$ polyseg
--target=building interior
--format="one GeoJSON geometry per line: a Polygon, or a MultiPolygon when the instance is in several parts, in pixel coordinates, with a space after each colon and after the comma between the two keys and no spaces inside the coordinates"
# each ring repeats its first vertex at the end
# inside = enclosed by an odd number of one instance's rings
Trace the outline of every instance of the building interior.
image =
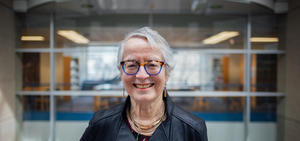
{"type": "Polygon", "coordinates": [[[206,121],[209,141],[288,141],[297,139],[300,128],[300,94],[300,52],[298,35],[300,37],[300,1],[296,0],[144,0],[0,0],[0,14],[1,18],[0,27],[0,61],[2,65],[0,69],[0,140],[15,141],[70,141],[79,140],[94,112],[108,108],[124,102],[125,98],[122,94],[123,87],[117,65],[117,53],[120,43],[127,33],[139,28],[147,26],[159,32],[166,40],[172,49],[176,65],[167,84],[169,95],[176,104],[206,121]]]}

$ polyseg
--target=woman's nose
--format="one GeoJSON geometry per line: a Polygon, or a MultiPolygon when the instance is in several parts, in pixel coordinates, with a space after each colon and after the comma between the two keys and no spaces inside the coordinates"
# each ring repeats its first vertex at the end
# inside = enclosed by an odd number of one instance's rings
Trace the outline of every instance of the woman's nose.
{"type": "Polygon", "coordinates": [[[148,74],[143,66],[142,65],[136,75],[137,78],[142,78],[143,79],[149,77],[149,74],[148,74]]]}

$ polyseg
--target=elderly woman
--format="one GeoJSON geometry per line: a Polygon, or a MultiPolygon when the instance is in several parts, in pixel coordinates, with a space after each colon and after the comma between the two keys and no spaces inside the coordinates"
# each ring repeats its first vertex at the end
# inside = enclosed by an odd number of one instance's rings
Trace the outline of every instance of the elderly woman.
{"type": "Polygon", "coordinates": [[[178,107],[172,102],[167,93],[165,86],[167,82],[173,66],[172,59],[172,53],[169,46],[163,37],[162,37],[155,31],[147,27],[145,27],[128,34],[122,42],[119,50],[118,57],[119,69],[121,73],[122,82],[128,94],[128,96],[124,104],[122,104],[110,109],[101,111],[95,113],[81,139],[81,141],[160,141],[207,141],[207,130],[204,120],[189,113],[178,107]]]}

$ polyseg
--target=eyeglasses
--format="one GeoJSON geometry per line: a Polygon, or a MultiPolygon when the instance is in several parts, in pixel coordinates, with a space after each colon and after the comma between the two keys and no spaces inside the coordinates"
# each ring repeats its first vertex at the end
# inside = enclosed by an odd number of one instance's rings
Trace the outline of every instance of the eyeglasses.
{"type": "Polygon", "coordinates": [[[144,66],[144,68],[147,74],[151,76],[153,76],[158,75],[161,71],[162,67],[164,64],[165,63],[161,61],[151,60],[141,63],[138,62],[134,60],[126,60],[128,61],[124,61],[120,62],[121,65],[124,72],[125,73],[128,75],[136,75],[138,72],[140,68],[140,66],[144,66]]]}

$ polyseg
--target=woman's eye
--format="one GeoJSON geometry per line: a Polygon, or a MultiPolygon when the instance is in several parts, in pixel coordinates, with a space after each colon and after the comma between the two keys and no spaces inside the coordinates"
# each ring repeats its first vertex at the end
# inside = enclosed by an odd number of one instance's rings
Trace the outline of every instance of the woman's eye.
{"type": "Polygon", "coordinates": [[[135,64],[130,64],[126,66],[129,68],[134,68],[138,66],[135,64]]]}
{"type": "Polygon", "coordinates": [[[159,66],[159,65],[154,63],[150,63],[146,65],[149,67],[154,68],[159,66]]]}

